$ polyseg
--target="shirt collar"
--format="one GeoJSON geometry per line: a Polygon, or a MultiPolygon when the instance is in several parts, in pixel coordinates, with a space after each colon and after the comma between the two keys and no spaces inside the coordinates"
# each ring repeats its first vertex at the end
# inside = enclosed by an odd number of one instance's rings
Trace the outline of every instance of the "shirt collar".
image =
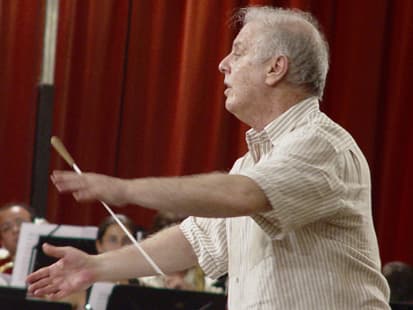
{"type": "Polygon", "coordinates": [[[317,97],[311,97],[307,98],[298,103],[294,105],[271,122],[265,126],[263,130],[259,132],[252,128],[246,132],[246,139],[249,149],[252,149],[253,145],[257,143],[261,143],[265,141],[271,141],[272,144],[274,144],[276,140],[286,133],[287,133],[294,129],[298,123],[310,113],[313,111],[319,111],[319,105],[317,97]]]}

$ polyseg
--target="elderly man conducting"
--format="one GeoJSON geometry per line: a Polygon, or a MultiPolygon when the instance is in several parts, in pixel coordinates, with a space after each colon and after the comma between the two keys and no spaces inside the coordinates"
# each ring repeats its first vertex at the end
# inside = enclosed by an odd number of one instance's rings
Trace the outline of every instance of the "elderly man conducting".
{"type": "MultiPolygon", "coordinates": [[[[219,69],[225,76],[226,109],[252,128],[246,134],[249,151],[235,163],[230,173],[214,173],[168,178],[121,179],[89,173],[80,175],[70,172],[55,171],[51,178],[59,191],[72,193],[78,201],[101,200],[114,205],[130,203],[157,210],[168,211],[190,216],[181,224],[163,231],[143,242],[142,246],[165,273],[186,269],[198,263],[209,276],[214,278],[229,273],[228,306],[229,310],[248,309],[344,309],[390,309],[388,305],[389,289],[381,273],[378,246],[371,215],[370,178],[368,164],[351,135],[320,111],[318,101],[322,96],[328,69],[328,46],[315,21],[309,14],[294,10],[265,7],[252,7],[241,10],[238,16],[243,23],[243,27],[233,42],[232,51],[220,62],[219,69]]],[[[52,298],[58,298],[89,286],[94,282],[153,275],[154,271],[133,246],[100,255],[91,256],[72,248],[44,247],[45,252],[60,259],[57,263],[36,272],[28,277],[29,291],[36,296],[47,294],[52,298]]]]}

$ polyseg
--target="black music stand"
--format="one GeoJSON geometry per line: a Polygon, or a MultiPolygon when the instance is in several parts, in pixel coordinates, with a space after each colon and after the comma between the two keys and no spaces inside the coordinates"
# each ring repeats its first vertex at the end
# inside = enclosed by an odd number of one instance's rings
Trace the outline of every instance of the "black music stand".
{"type": "Polygon", "coordinates": [[[43,243],[47,243],[56,246],[71,246],[79,249],[89,254],[97,254],[95,246],[95,239],[77,238],[66,237],[54,236],[40,236],[38,243],[36,247],[36,254],[34,260],[33,271],[38,269],[52,264],[57,261],[57,259],[46,255],[43,251],[42,248],[43,243]]]}
{"type": "Polygon", "coordinates": [[[176,290],[142,287],[131,285],[118,285],[114,287],[108,301],[107,310],[175,310],[226,310],[226,296],[222,294],[209,293],[189,291],[176,290]]]}
{"type": "Polygon", "coordinates": [[[18,309],[31,310],[71,310],[72,308],[69,303],[51,302],[43,300],[33,299],[26,299],[26,289],[22,288],[10,287],[0,287],[0,308],[3,310],[14,310],[18,309]]]}
{"type": "Polygon", "coordinates": [[[391,309],[394,310],[413,310],[413,303],[396,303],[390,302],[391,309]]]}

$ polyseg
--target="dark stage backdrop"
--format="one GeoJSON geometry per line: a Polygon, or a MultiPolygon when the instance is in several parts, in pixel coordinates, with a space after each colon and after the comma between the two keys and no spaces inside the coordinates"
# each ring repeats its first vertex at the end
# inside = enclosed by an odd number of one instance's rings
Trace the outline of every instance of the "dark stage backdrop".
{"type": "Polygon", "coordinates": [[[33,151],[36,112],[37,84],[40,74],[44,12],[43,11],[44,5],[43,1],[22,1],[0,0],[0,204],[16,200],[29,202],[30,197],[33,151]]]}
{"type": "MultiPolygon", "coordinates": [[[[244,136],[245,126],[224,110],[223,79],[217,68],[219,62],[229,50],[236,30],[228,26],[228,19],[236,8],[251,4],[268,4],[310,10],[320,21],[331,47],[331,67],[322,109],[351,132],[366,155],[372,171],[373,191],[373,210],[383,261],[403,260],[413,264],[412,204],[413,140],[410,127],[412,112],[413,58],[409,56],[413,48],[413,1],[371,0],[360,1],[302,0],[279,1],[145,0],[60,0],[53,133],[61,138],[82,169],[122,177],[167,176],[229,169],[236,158],[245,151],[244,136]]],[[[35,101],[35,88],[39,70],[39,31],[42,27],[42,1],[0,0],[0,145],[2,150],[0,196],[1,203],[11,200],[29,201],[34,129],[35,101]]],[[[70,224],[96,224],[107,214],[99,204],[78,205],[70,196],[58,195],[53,187],[49,185],[48,216],[49,221],[70,224]]],[[[142,226],[149,227],[154,213],[139,207],[130,206],[117,210],[133,217],[142,226]]],[[[52,153],[51,169],[67,168],[62,160],[52,153]]]]}

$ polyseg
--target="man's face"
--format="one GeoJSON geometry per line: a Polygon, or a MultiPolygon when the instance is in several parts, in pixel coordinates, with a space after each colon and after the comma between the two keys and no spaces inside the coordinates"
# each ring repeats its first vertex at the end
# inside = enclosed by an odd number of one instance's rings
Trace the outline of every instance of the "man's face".
{"type": "Polygon", "coordinates": [[[9,251],[12,257],[15,255],[17,246],[18,239],[20,231],[21,224],[24,222],[31,222],[31,215],[26,209],[19,206],[14,206],[1,211],[0,212],[0,241],[3,246],[9,251]]]}
{"type": "Polygon", "coordinates": [[[227,110],[235,115],[240,119],[244,121],[248,119],[248,115],[256,113],[260,109],[259,105],[261,101],[265,96],[265,76],[267,68],[265,62],[257,60],[256,49],[257,36],[260,36],[260,26],[252,22],[245,25],[238,34],[233,43],[232,51],[223,59],[219,65],[219,70],[226,75],[224,83],[227,87],[225,91],[226,101],[225,105],[227,110]]]}

